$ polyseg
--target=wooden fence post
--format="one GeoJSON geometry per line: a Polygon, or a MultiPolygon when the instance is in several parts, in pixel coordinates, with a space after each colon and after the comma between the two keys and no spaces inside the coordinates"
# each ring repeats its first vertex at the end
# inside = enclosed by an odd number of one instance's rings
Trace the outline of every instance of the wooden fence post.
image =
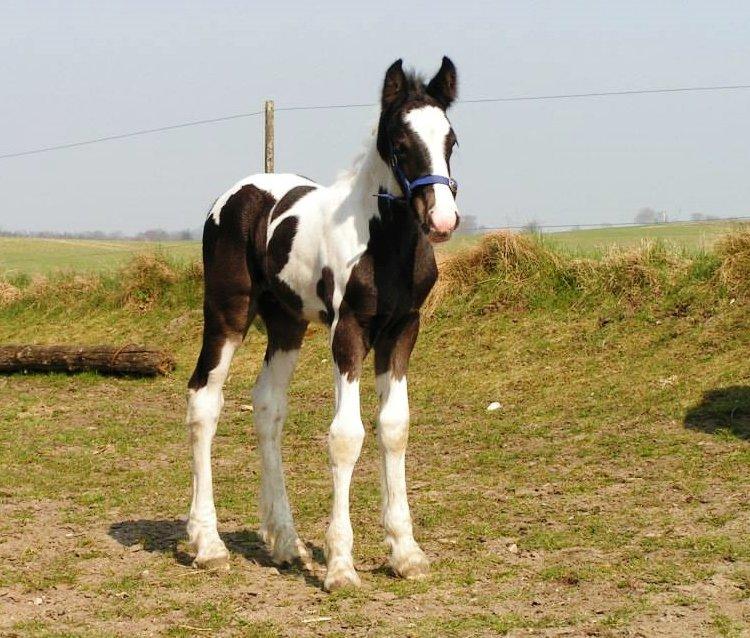
{"type": "Polygon", "coordinates": [[[264,164],[265,173],[274,173],[274,100],[265,100],[265,141],[264,164]]]}

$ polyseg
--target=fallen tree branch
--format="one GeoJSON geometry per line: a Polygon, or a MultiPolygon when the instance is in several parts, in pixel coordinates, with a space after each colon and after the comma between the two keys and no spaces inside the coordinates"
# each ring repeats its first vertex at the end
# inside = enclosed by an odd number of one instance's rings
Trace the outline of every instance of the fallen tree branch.
{"type": "Polygon", "coordinates": [[[29,372],[73,372],[95,371],[105,374],[147,376],[165,375],[175,369],[175,361],[171,354],[159,350],[133,345],[119,347],[103,345],[87,346],[52,345],[47,346],[33,345],[0,345],[0,373],[29,372]]]}

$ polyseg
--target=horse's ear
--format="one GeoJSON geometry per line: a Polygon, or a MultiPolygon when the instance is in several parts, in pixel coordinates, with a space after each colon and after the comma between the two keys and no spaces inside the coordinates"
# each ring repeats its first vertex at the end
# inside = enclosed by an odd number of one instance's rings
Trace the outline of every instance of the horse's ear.
{"type": "Polygon", "coordinates": [[[426,90],[428,95],[432,96],[445,110],[449,107],[457,97],[457,74],[455,65],[448,57],[444,56],[442,60],[442,64],[439,70],[429,83],[426,90]]]}
{"type": "Polygon", "coordinates": [[[398,59],[390,66],[386,72],[382,91],[381,106],[384,111],[402,99],[406,93],[406,77],[402,67],[402,59],[398,59]]]}

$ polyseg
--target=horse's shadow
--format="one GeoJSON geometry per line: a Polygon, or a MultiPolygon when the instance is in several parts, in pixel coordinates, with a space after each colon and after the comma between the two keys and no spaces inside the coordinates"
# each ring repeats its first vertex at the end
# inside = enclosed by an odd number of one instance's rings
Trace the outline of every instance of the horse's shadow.
{"type": "Polygon", "coordinates": [[[731,386],[722,388],[716,388],[705,392],[700,402],[687,410],[684,421],[685,427],[709,433],[714,433],[718,431],[726,431],[741,439],[750,440],[750,386],[731,386]]]}
{"type": "MultiPolygon", "coordinates": [[[[178,564],[187,566],[191,565],[193,557],[181,548],[182,541],[187,540],[186,525],[185,521],[176,519],[160,519],[154,520],[143,519],[122,521],[111,524],[108,531],[109,536],[125,547],[133,547],[140,544],[145,552],[171,554],[178,564]]],[[[274,563],[262,539],[255,531],[247,530],[219,533],[230,553],[236,554],[251,562],[264,567],[278,567],[280,571],[301,574],[309,584],[321,587],[322,582],[315,573],[318,569],[306,569],[297,563],[280,567],[274,563]]],[[[324,565],[324,556],[321,547],[308,543],[307,548],[315,565],[319,566],[324,565]]]]}

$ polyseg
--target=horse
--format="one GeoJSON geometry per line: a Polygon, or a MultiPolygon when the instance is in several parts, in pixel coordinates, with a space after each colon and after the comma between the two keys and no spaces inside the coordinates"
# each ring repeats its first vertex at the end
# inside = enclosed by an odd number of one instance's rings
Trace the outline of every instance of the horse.
{"type": "Polygon", "coordinates": [[[241,180],[217,199],[206,218],[203,235],[204,291],[204,325],[201,351],[188,385],[187,423],[192,454],[193,487],[186,533],[195,554],[194,567],[217,569],[229,567],[229,553],[218,532],[212,485],[211,447],[224,401],[222,389],[234,354],[257,314],[265,325],[268,340],[262,367],[252,392],[253,414],[261,462],[260,533],[275,564],[309,563],[308,550],[297,534],[284,482],[280,442],[287,409],[287,391],[309,321],[329,326],[335,388],[335,413],[329,429],[328,449],[333,482],[332,511],[325,538],[326,575],[323,585],[327,591],[361,584],[352,559],[353,533],[349,513],[349,488],[365,434],[360,411],[360,379],[365,356],[373,349],[379,407],[375,427],[382,461],[382,516],[391,567],[397,576],[409,579],[424,577],[430,569],[427,557],[414,538],[406,487],[405,464],[409,419],[406,373],[420,326],[420,309],[438,276],[432,243],[448,240],[460,221],[456,202],[457,184],[451,176],[450,158],[457,139],[446,112],[457,96],[457,71],[450,58],[444,57],[439,70],[429,82],[404,69],[400,58],[388,68],[383,81],[378,126],[354,166],[327,188],[296,174],[256,174],[241,180]]]}

